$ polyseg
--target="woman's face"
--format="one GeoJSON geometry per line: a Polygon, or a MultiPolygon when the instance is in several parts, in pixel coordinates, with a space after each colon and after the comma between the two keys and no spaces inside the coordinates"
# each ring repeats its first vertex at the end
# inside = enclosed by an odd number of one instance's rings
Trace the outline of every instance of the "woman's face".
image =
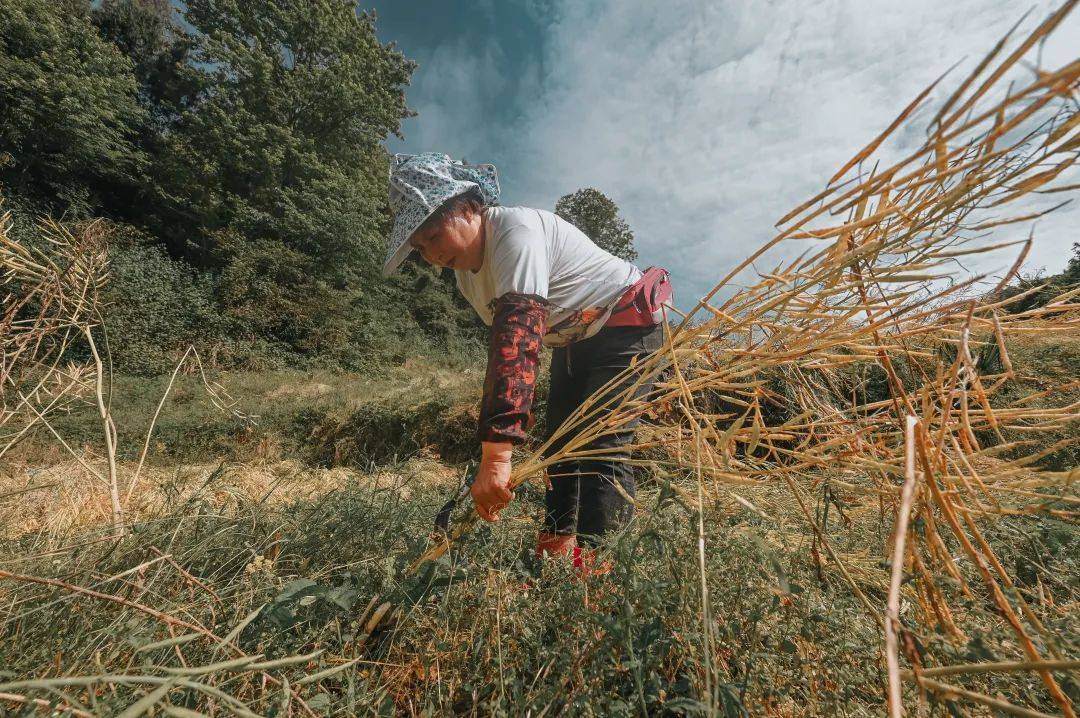
{"type": "Polygon", "coordinates": [[[462,208],[447,215],[440,221],[421,226],[409,240],[410,245],[419,251],[426,262],[440,268],[448,267],[452,269],[478,271],[483,264],[482,214],[466,208],[462,208]]]}

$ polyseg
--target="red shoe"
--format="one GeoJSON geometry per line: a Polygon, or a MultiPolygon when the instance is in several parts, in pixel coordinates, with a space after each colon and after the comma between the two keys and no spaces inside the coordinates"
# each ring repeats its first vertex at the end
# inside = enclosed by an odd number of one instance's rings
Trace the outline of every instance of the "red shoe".
{"type": "Polygon", "coordinates": [[[536,553],[538,559],[550,557],[565,556],[570,558],[573,566],[582,578],[607,574],[612,571],[614,565],[608,560],[598,560],[596,549],[584,549],[577,544],[575,535],[561,535],[542,532],[538,535],[536,553]]]}
{"type": "Polygon", "coordinates": [[[580,554],[580,548],[577,544],[575,535],[564,535],[542,532],[538,534],[536,552],[536,557],[540,559],[548,557],[571,555],[574,561],[574,565],[577,566],[580,554]]]}

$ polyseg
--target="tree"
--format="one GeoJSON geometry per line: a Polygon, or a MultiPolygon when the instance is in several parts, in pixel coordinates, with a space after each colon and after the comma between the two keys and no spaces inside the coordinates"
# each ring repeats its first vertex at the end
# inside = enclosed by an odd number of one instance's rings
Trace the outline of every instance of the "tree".
{"type": "Polygon", "coordinates": [[[352,0],[0,0],[0,185],[27,218],[42,212],[65,212],[70,219],[97,215],[117,221],[118,231],[133,238],[114,252],[115,296],[126,305],[115,312],[112,327],[133,350],[116,354],[129,370],[152,371],[182,342],[212,335],[231,365],[272,366],[313,359],[348,366],[406,356],[419,348],[439,349],[480,336],[445,276],[411,263],[387,282],[380,272],[390,220],[386,182],[388,158],[381,143],[409,116],[404,93],[415,64],[376,37],[373,16],[358,12],[352,0]],[[197,309],[181,318],[175,305],[197,309]]]}
{"type": "Polygon", "coordinates": [[[192,106],[199,98],[205,73],[195,66],[191,57],[195,39],[175,21],[176,11],[168,0],[101,0],[91,12],[91,17],[101,36],[129,59],[137,90],[137,98],[143,112],[132,141],[148,161],[137,181],[114,185],[102,198],[102,212],[110,217],[143,227],[155,215],[162,193],[155,183],[167,141],[182,112],[192,106]]]}
{"type": "Polygon", "coordinates": [[[555,213],[573,224],[604,250],[627,261],[634,261],[638,255],[633,246],[633,233],[627,223],[621,218],[617,205],[599,190],[592,188],[586,188],[561,197],[555,205],[555,213]]]}
{"type": "Polygon", "coordinates": [[[1074,242],[1072,246],[1073,252],[1073,256],[1069,259],[1064,275],[1067,281],[1072,284],[1080,284],[1080,243],[1074,242]]]}
{"type": "Polygon", "coordinates": [[[101,38],[91,22],[89,0],[0,0],[0,125],[0,180],[7,190],[25,196],[41,208],[71,216],[86,215],[100,208],[103,198],[115,185],[136,183],[146,163],[146,157],[133,141],[145,114],[137,100],[137,88],[130,61],[112,45],[101,38]]]}
{"type": "Polygon", "coordinates": [[[267,0],[259,3],[230,0],[188,0],[184,16],[196,39],[193,61],[206,77],[200,99],[182,114],[170,137],[170,145],[160,181],[169,210],[160,219],[158,229],[177,250],[206,266],[223,266],[247,245],[276,246],[308,256],[313,272],[339,286],[382,247],[386,207],[386,157],[380,143],[409,115],[403,91],[415,66],[396,50],[377,41],[372,17],[357,13],[353,0],[267,0]]]}
{"type": "MultiPolygon", "coordinates": [[[[357,12],[354,0],[267,0],[255,3],[230,0],[188,0],[183,16],[195,41],[190,61],[203,74],[199,98],[182,112],[170,132],[155,176],[159,194],[151,229],[165,241],[171,253],[220,274],[219,297],[250,335],[276,340],[297,352],[316,352],[341,339],[344,315],[357,309],[356,287],[383,283],[379,273],[389,220],[386,191],[387,155],[381,144],[409,114],[403,93],[415,64],[376,37],[373,17],[357,12]]],[[[395,303],[365,292],[387,314],[395,303]]]]}
{"type": "Polygon", "coordinates": [[[174,18],[175,11],[169,0],[103,0],[92,12],[91,18],[102,36],[129,58],[138,87],[139,100],[148,116],[143,138],[149,149],[156,150],[155,142],[178,118],[180,113],[195,102],[202,88],[201,81],[205,75],[192,65],[191,54],[194,48],[194,37],[180,26],[174,18]]]}

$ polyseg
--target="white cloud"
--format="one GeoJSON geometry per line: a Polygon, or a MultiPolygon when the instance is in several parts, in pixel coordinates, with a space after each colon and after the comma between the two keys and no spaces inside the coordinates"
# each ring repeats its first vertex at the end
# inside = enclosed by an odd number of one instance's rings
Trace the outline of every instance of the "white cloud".
{"type": "MultiPolygon", "coordinates": [[[[541,89],[532,81],[507,80],[503,90],[522,103],[524,118],[503,132],[489,134],[483,146],[461,148],[471,158],[501,162],[508,200],[549,209],[560,195],[584,186],[597,186],[616,200],[635,232],[642,261],[670,267],[681,289],[680,304],[689,305],[736,263],[773,235],[772,224],[790,208],[818,191],[835,170],[878,133],[928,84],[955,62],[966,58],[937,95],[942,98],[1024,12],[1019,3],[996,0],[906,0],[775,0],[768,2],[689,0],[610,0],[606,2],[563,1],[551,12],[541,89]]],[[[1063,265],[1080,224],[1080,212],[1073,211],[1040,221],[1030,264],[1056,271],[1063,265]]],[[[1080,40],[1080,18],[1072,17],[1043,56],[1048,64],[1074,59],[1080,40]]],[[[1041,0],[1024,28],[1029,29],[1051,9],[1053,3],[1041,0]]],[[[432,121],[432,108],[419,107],[425,123],[432,121]]],[[[901,142],[914,145],[922,138],[910,133],[901,142]]],[[[1000,265],[1007,268],[1012,258],[1000,257],[1000,265]]]]}
{"type": "Polygon", "coordinates": [[[502,74],[504,54],[500,44],[488,43],[478,49],[460,40],[438,45],[418,59],[419,68],[414,77],[414,86],[409,90],[410,107],[419,113],[417,118],[407,121],[404,129],[415,151],[442,151],[473,160],[488,153],[490,144],[479,129],[487,125],[484,108],[489,99],[505,91],[508,79],[502,74]]]}

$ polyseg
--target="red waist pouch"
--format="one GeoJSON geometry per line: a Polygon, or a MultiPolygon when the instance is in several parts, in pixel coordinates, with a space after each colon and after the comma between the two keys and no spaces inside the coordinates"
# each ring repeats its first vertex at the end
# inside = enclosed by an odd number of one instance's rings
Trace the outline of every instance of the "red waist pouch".
{"type": "Polygon", "coordinates": [[[663,321],[662,305],[670,303],[673,293],[667,270],[657,267],[647,268],[641,278],[627,289],[621,297],[606,322],[604,326],[652,326],[663,321]]]}

